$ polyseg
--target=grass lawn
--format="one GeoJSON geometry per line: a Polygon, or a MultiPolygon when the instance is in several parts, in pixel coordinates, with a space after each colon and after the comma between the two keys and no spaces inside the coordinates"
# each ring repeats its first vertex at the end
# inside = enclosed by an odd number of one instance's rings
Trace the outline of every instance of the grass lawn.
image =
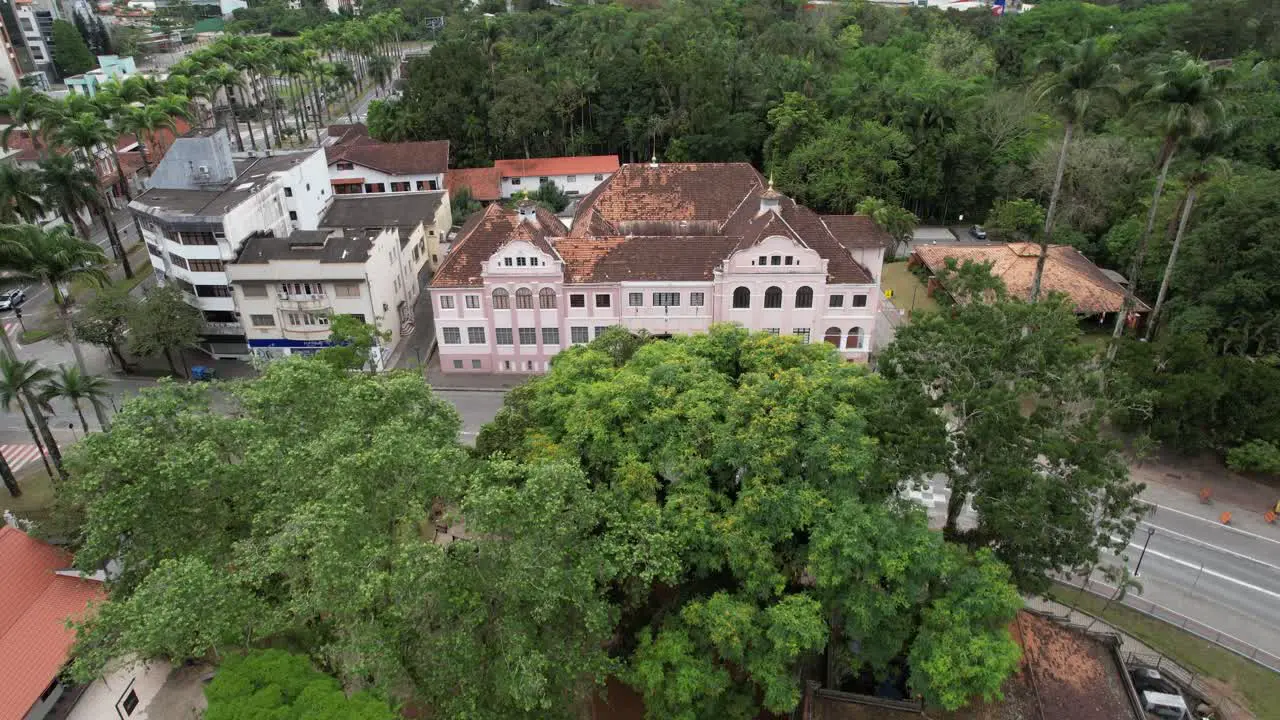
{"type": "Polygon", "coordinates": [[[18,517],[40,522],[48,517],[54,498],[54,489],[42,462],[37,461],[29,464],[16,474],[18,483],[23,494],[16,498],[10,496],[7,491],[0,487],[0,512],[11,509],[18,517]]]}
{"type": "Polygon", "coordinates": [[[908,270],[906,260],[883,264],[881,282],[882,290],[891,290],[893,304],[900,309],[907,310],[915,309],[930,311],[935,310],[939,307],[937,302],[928,296],[925,286],[908,270]]]}
{"type": "MultiPolygon", "coordinates": [[[[1188,669],[1218,681],[1225,686],[1261,720],[1280,720],[1280,675],[1167,623],[1149,617],[1129,608],[1113,604],[1103,613],[1104,599],[1085,592],[1079,599],[1079,608],[1099,616],[1117,628],[1139,640],[1188,669]]],[[[1048,594],[1060,603],[1072,604],[1079,593],[1073,588],[1055,585],[1048,594]]]]}

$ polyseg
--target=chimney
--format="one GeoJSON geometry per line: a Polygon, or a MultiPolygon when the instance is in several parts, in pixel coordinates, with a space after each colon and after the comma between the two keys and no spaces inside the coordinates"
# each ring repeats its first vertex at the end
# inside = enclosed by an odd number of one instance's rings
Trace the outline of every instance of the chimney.
{"type": "Polygon", "coordinates": [[[758,215],[768,212],[780,213],[780,202],[783,195],[775,190],[773,186],[773,181],[771,176],[768,187],[762,194],[760,198],[760,209],[758,215]]]}
{"type": "Polygon", "coordinates": [[[526,199],[519,202],[517,206],[518,222],[530,222],[537,225],[536,210],[536,203],[526,199]]]}

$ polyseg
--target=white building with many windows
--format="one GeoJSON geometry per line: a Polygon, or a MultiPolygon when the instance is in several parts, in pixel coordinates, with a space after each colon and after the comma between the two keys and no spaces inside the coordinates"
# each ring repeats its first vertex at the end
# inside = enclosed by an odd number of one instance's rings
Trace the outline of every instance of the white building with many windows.
{"type": "Polygon", "coordinates": [[[244,328],[233,297],[227,266],[237,258],[249,238],[264,235],[285,237],[296,231],[315,230],[332,200],[323,150],[294,153],[233,155],[225,129],[199,129],[177,139],[153,173],[149,188],[128,206],[138,218],[159,282],[177,284],[184,292],[188,302],[202,311],[207,325],[203,348],[216,357],[246,357],[249,352],[244,328]]]}
{"type": "Polygon", "coordinates": [[[330,126],[329,143],[325,149],[333,192],[340,195],[421,192],[444,189],[449,155],[449,141],[428,141],[389,143],[380,142],[369,137],[367,128],[363,124],[330,126]]]}

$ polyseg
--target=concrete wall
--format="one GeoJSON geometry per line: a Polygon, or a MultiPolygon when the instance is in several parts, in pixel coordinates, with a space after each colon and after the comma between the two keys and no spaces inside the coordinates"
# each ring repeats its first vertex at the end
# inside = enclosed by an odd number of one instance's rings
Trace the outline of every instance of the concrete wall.
{"type": "Polygon", "coordinates": [[[292,197],[285,197],[283,201],[287,215],[290,210],[297,214],[297,220],[290,222],[295,229],[306,230],[313,230],[317,228],[320,221],[332,200],[333,195],[328,179],[328,166],[323,150],[317,150],[304,161],[281,174],[280,181],[283,188],[290,188],[292,197]]]}

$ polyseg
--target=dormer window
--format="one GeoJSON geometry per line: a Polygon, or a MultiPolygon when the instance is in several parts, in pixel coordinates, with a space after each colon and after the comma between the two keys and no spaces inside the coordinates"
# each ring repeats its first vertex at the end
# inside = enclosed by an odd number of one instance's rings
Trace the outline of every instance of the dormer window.
{"type": "Polygon", "coordinates": [[[526,266],[527,262],[525,257],[518,257],[516,260],[516,266],[522,267],[526,266]]]}
{"type": "Polygon", "coordinates": [[[767,256],[759,256],[758,265],[763,266],[767,265],[768,260],[767,256]]]}
{"type": "Polygon", "coordinates": [[[509,257],[503,259],[503,264],[508,267],[513,266],[513,259],[509,257]]]}
{"type": "Polygon", "coordinates": [[[336,164],[336,169],[340,171],[349,171],[354,169],[353,163],[345,161],[338,161],[336,164]]]}
{"type": "Polygon", "coordinates": [[[785,256],[784,260],[784,264],[788,266],[792,265],[794,260],[793,256],[785,256]]]}
{"type": "Polygon", "coordinates": [[[771,265],[776,266],[781,265],[781,256],[777,255],[771,256],[771,265]]]}

